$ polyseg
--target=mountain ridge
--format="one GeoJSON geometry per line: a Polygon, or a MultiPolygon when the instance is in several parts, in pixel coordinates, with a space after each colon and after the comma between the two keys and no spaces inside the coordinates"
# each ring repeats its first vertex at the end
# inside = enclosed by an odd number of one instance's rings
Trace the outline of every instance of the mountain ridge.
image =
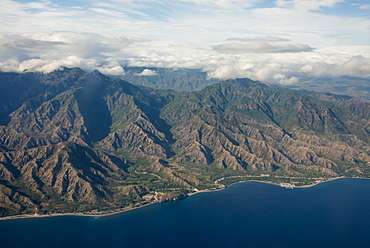
{"type": "Polygon", "coordinates": [[[262,83],[248,79],[233,79],[210,85],[199,91],[190,92],[154,89],[133,85],[118,78],[109,78],[97,71],[87,73],[78,68],[64,68],[48,74],[27,72],[19,74],[0,73],[0,92],[8,92],[8,97],[0,99],[2,106],[0,117],[0,196],[0,212],[2,216],[28,213],[105,212],[152,202],[176,199],[199,189],[223,187],[217,179],[245,177],[258,179],[268,175],[267,181],[276,182],[295,179],[299,183],[308,183],[317,178],[348,176],[370,177],[370,149],[370,104],[359,100],[338,97],[334,99],[318,99],[298,92],[280,88],[272,88],[262,83]]]}

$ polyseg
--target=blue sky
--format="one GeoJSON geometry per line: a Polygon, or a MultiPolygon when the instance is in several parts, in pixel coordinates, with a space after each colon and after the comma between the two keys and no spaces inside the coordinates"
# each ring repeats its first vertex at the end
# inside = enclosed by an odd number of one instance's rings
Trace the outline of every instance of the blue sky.
{"type": "Polygon", "coordinates": [[[294,70],[313,75],[341,75],[345,73],[360,76],[369,76],[370,2],[363,0],[277,0],[273,1],[261,0],[141,0],[73,1],[49,0],[36,1],[14,0],[0,0],[0,24],[2,28],[0,32],[0,69],[4,71],[18,71],[24,68],[47,71],[62,64],[72,66],[77,65],[87,69],[98,68],[107,73],[114,74],[124,73],[122,66],[127,65],[186,67],[202,69],[219,78],[247,76],[260,80],[274,80],[283,83],[293,83],[300,79],[292,76],[294,70]],[[349,70],[346,63],[358,64],[356,68],[349,70]],[[56,48],[65,51],[62,55],[55,52],[56,48]]]}
{"type": "Polygon", "coordinates": [[[103,34],[120,34],[149,39],[168,39],[205,44],[221,42],[225,39],[232,37],[277,36],[286,37],[293,41],[302,43],[307,42],[314,45],[367,45],[369,40],[370,2],[363,0],[348,1],[340,0],[279,0],[275,1],[241,0],[150,0],[146,1],[126,0],[119,0],[97,1],[93,0],[81,1],[62,1],[58,0],[30,1],[21,0],[17,1],[1,0],[1,22],[3,32],[50,32],[63,30],[79,32],[95,32],[103,34]]]}

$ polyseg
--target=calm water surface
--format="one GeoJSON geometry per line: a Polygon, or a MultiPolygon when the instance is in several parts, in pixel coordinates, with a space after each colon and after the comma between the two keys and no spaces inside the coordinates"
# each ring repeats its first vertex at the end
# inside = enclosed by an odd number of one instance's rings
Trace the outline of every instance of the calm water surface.
{"type": "Polygon", "coordinates": [[[112,216],[99,218],[70,216],[0,221],[0,247],[79,247],[120,247],[124,248],[167,247],[203,247],[282,247],[286,248],[323,247],[370,247],[370,180],[358,179],[341,179],[307,188],[289,190],[275,185],[253,182],[235,184],[222,191],[197,194],[180,201],[153,205],[136,210],[112,216]]]}

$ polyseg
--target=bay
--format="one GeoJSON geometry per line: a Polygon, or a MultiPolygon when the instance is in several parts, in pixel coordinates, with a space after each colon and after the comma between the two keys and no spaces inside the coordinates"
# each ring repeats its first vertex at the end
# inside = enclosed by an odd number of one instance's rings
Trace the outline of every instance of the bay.
{"type": "Polygon", "coordinates": [[[305,188],[286,189],[276,185],[254,182],[248,182],[235,184],[223,190],[197,194],[180,201],[156,204],[120,214],[103,217],[62,216],[54,217],[5,220],[0,221],[0,247],[100,247],[118,247],[123,248],[140,247],[193,247],[301,247],[369,247],[370,241],[370,180],[362,179],[340,179],[305,188]]]}

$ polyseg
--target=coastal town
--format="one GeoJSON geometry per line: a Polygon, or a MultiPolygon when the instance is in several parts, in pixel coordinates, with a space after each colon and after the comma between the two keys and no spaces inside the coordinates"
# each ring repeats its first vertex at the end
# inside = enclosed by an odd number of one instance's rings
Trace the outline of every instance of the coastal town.
{"type": "Polygon", "coordinates": [[[223,177],[218,179],[213,182],[216,184],[229,185],[234,183],[248,181],[256,181],[269,183],[276,184],[288,189],[293,189],[297,187],[306,187],[313,186],[320,183],[331,180],[336,179],[342,177],[306,177],[302,176],[298,177],[293,177],[281,176],[266,174],[262,174],[258,175],[245,175],[233,176],[223,177]]]}

